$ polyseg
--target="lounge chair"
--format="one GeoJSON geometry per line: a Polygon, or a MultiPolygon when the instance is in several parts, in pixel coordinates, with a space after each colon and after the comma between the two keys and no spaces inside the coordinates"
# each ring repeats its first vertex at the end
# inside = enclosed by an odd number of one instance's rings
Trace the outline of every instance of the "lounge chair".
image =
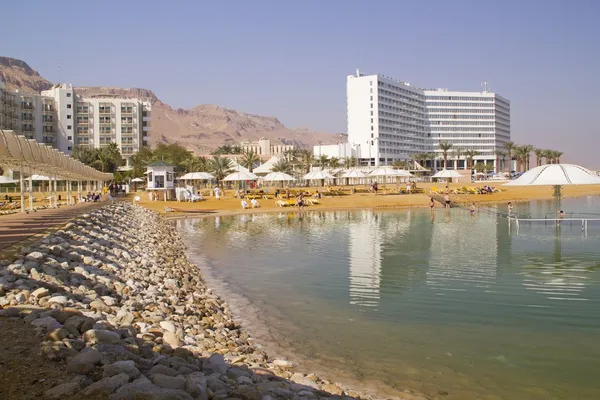
{"type": "Polygon", "coordinates": [[[291,205],[287,202],[282,200],[277,200],[276,203],[279,207],[287,207],[291,205]]]}

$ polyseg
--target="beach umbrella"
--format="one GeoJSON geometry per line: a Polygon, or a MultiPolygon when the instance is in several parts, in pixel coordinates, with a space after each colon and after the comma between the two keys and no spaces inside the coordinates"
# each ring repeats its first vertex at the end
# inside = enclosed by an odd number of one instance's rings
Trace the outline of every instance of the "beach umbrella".
{"type": "Polygon", "coordinates": [[[303,179],[308,180],[319,180],[330,179],[334,179],[335,177],[325,171],[312,171],[303,176],[303,179]]]}
{"type": "Polygon", "coordinates": [[[344,178],[365,178],[366,176],[362,171],[358,170],[346,170],[342,173],[341,177],[344,178]]]}
{"type": "Polygon", "coordinates": [[[369,176],[375,177],[380,176],[386,176],[407,177],[411,177],[414,175],[409,172],[410,171],[394,169],[388,166],[384,166],[386,167],[381,167],[377,168],[370,173],[369,172],[369,176]]]}
{"type": "Polygon", "coordinates": [[[292,176],[282,172],[272,172],[263,177],[262,179],[266,181],[295,181],[296,179],[292,176]]]}
{"type": "Polygon", "coordinates": [[[455,178],[462,178],[461,174],[457,171],[452,169],[451,170],[443,169],[432,176],[432,178],[444,178],[448,179],[455,178]]]}
{"type": "Polygon", "coordinates": [[[222,180],[225,181],[247,181],[254,180],[258,179],[258,176],[250,172],[240,171],[239,172],[235,172],[228,175],[222,180]]]}
{"type": "Polygon", "coordinates": [[[600,185],[600,177],[596,176],[593,172],[581,166],[570,164],[549,164],[541,166],[535,167],[522,174],[519,178],[504,184],[504,186],[553,186],[557,209],[560,209],[560,203],[562,195],[561,191],[561,187],[565,185],[600,185]]]}
{"type": "Polygon", "coordinates": [[[140,183],[145,182],[145,180],[141,178],[135,178],[131,180],[131,182],[136,183],[140,183]]]}
{"type": "Polygon", "coordinates": [[[216,178],[211,174],[206,172],[205,172],[190,172],[176,179],[179,180],[211,180],[216,178]]]}

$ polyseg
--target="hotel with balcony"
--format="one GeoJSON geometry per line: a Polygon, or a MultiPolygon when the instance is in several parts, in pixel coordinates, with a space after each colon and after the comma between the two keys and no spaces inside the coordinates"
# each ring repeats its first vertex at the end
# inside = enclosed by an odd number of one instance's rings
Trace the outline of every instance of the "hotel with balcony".
{"type": "Polygon", "coordinates": [[[442,152],[439,148],[440,141],[450,142],[453,146],[453,150],[459,150],[462,154],[458,161],[453,151],[448,156],[449,168],[466,168],[465,150],[474,150],[479,154],[473,158],[477,162],[492,163],[498,171],[496,151],[503,149],[506,142],[510,140],[510,104],[508,100],[485,89],[480,92],[460,92],[444,89],[426,90],[410,84],[377,74],[373,75],[364,75],[357,70],[356,74],[347,77],[347,106],[348,140],[361,164],[366,165],[389,164],[397,160],[408,160],[415,154],[431,152],[436,154],[433,168],[441,167],[442,152]]]}
{"type": "Polygon", "coordinates": [[[151,103],[137,98],[127,99],[103,96],[86,98],[77,95],[76,90],[68,84],[57,85],[39,94],[28,94],[6,90],[4,83],[0,81],[0,129],[12,130],[20,134],[56,148],[69,155],[75,146],[86,146],[94,148],[101,148],[115,142],[126,160],[148,142],[149,137],[151,114],[151,103]]]}

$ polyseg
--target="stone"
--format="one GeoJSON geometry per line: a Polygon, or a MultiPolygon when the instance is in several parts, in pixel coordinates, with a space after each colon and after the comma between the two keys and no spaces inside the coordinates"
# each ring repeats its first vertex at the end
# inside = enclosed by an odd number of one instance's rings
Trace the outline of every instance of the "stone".
{"type": "Polygon", "coordinates": [[[88,256],[84,256],[83,259],[83,263],[87,265],[91,265],[94,264],[95,261],[93,257],[88,256]]]}
{"type": "Polygon", "coordinates": [[[237,378],[236,381],[238,385],[252,385],[253,383],[252,379],[248,377],[244,376],[241,376],[237,378]]]}
{"type": "Polygon", "coordinates": [[[35,290],[31,293],[31,297],[32,297],[37,299],[45,297],[49,295],[50,295],[50,291],[47,289],[42,287],[35,290]]]}
{"type": "Polygon", "coordinates": [[[81,333],[85,333],[88,330],[92,329],[92,327],[95,322],[96,321],[92,318],[81,316],[76,315],[68,318],[64,323],[65,327],[72,326],[81,333]]]}
{"type": "Polygon", "coordinates": [[[142,376],[134,381],[126,384],[119,388],[114,394],[110,395],[109,400],[180,400],[195,400],[191,396],[184,391],[178,390],[160,388],[152,383],[146,378],[142,376]]]}
{"type": "Polygon", "coordinates": [[[343,395],[344,393],[342,389],[339,386],[331,384],[324,384],[320,389],[331,394],[336,395],[343,395]]]}
{"type": "Polygon", "coordinates": [[[181,347],[182,343],[179,337],[176,333],[170,332],[165,332],[163,335],[163,341],[173,348],[181,347]]]}
{"type": "Polygon", "coordinates": [[[68,302],[68,298],[65,296],[55,296],[48,299],[48,303],[51,304],[55,304],[64,305],[68,302]]]}
{"type": "Polygon", "coordinates": [[[90,304],[90,308],[98,311],[103,312],[110,313],[112,309],[101,300],[99,299],[94,299],[90,304]]]}
{"type": "Polygon", "coordinates": [[[122,373],[111,377],[104,378],[92,384],[86,388],[83,392],[84,395],[89,397],[94,396],[100,397],[101,396],[108,396],[129,381],[129,377],[126,373],[122,373]]]}
{"type": "Polygon", "coordinates": [[[206,375],[209,375],[214,373],[225,374],[228,368],[224,358],[221,354],[212,354],[209,358],[205,360],[203,366],[203,370],[206,375]]]}
{"type": "Polygon", "coordinates": [[[54,342],[46,341],[41,344],[41,353],[43,357],[50,360],[57,361],[72,357],[77,355],[77,351],[69,348],[62,342],[54,342]]]}
{"type": "Polygon", "coordinates": [[[235,390],[231,392],[229,396],[237,398],[244,400],[261,400],[261,394],[256,388],[248,386],[238,386],[235,390]]]}
{"type": "Polygon", "coordinates": [[[48,390],[44,393],[46,398],[53,399],[62,399],[72,395],[79,390],[79,383],[75,382],[68,382],[56,386],[48,390]]]}
{"type": "Polygon", "coordinates": [[[107,306],[114,306],[117,304],[117,300],[115,298],[108,296],[102,296],[101,299],[107,306]]]}
{"type": "Polygon", "coordinates": [[[159,324],[161,328],[165,330],[166,331],[174,333],[176,332],[176,328],[173,322],[169,321],[161,321],[159,324]]]}
{"type": "Polygon", "coordinates": [[[67,366],[67,371],[73,373],[83,375],[91,374],[95,370],[95,366],[101,362],[102,358],[102,354],[96,350],[89,348],[82,351],[74,357],[68,361],[67,366]]]}
{"type": "Polygon", "coordinates": [[[42,260],[45,256],[44,254],[38,251],[28,253],[26,257],[29,259],[34,260],[42,260]]]}
{"type": "Polygon", "coordinates": [[[35,319],[31,322],[31,325],[33,325],[39,328],[45,329],[47,331],[52,331],[54,330],[62,327],[62,325],[57,321],[53,318],[49,316],[44,317],[35,319]]]}
{"type": "Polygon", "coordinates": [[[148,373],[148,375],[152,376],[155,374],[159,374],[171,376],[176,376],[180,373],[174,369],[159,364],[152,367],[148,373]]]}
{"type": "Polygon", "coordinates": [[[110,377],[122,373],[126,373],[130,379],[134,379],[138,378],[141,374],[139,370],[135,366],[134,361],[130,360],[126,360],[124,361],[118,361],[112,364],[106,365],[103,366],[103,377],[110,377]]]}
{"type": "Polygon", "coordinates": [[[121,310],[117,313],[116,318],[116,324],[120,326],[130,326],[133,322],[135,318],[134,315],[124,310],[121,310]]]}
{"type": "Polygon", "coordinates": [[[54,330],[47,334],[45,340],[60,341],[68,337],[69,333],[66,329],[60,328],[54,330]]]}
{"type": "Polygon", "coordinates": [[[186,387],[186,379],[182,376],[172,376],[160,374],[154,374],[152,377],[152,382],[156,385],[168,389],[184,390],[186,387]]]}
{"type": "Polygon", "coordinates": [[[199,400],[205,400],[208,398],[207,387],[207,380],[205,376],[202,372],[194,372],[186,376],[186,380],[185,387],[187,392],[195,398],[199,400]]]}
{"type": "Polygon", "coordinates": [[[97,329],[91,329],[84,333],[83,337],[86,342],[97,343],[117,344],[120,343],[120,336],[118,333],[110,331],[97,329]]]}
{"type": "Polygon", "coordinates": [[[26,296],[22,293],[19,293],[15,296],[15,300],[20,304],[25,303],[27,300],[26,296]]]}

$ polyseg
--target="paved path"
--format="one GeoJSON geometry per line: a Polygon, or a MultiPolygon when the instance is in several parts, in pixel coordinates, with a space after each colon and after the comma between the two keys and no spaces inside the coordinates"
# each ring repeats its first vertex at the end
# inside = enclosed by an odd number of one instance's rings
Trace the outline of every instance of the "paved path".
{"type": "Polygon", "coordinates": [[[0,252],[35,235],[42,233],[49,229],[66,224],[69,220],[80,215],[107,204],[106,201],[92,203],[84,203],[73,206],[62,206],[56,209],[49,209],[39,210],[35,212],[13,214],[0,216],[0,252]]]}

